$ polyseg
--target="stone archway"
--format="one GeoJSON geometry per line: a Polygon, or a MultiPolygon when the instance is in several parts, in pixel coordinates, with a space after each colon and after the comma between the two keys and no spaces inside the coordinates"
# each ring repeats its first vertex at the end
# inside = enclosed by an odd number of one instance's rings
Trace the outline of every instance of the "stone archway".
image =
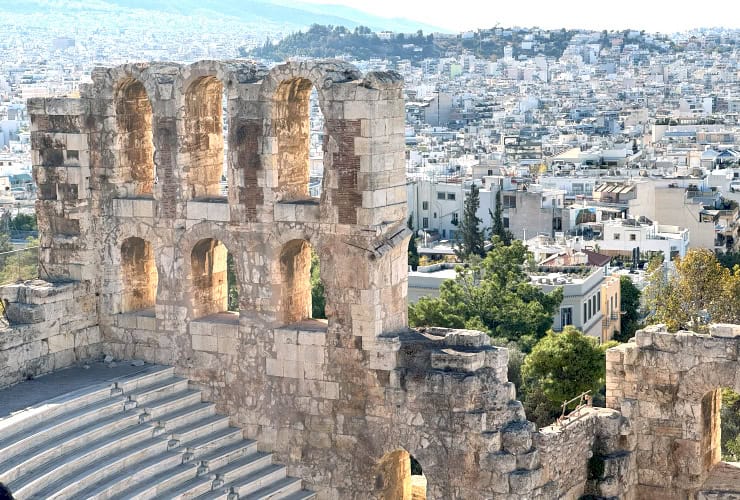
{"type": "Polygon", "coordinates": [[[121,248],[122,300],[120,312],[129,312],[153,308],[156,301],[158,282],[158,274],[152,246],[150,242],[138,237],[130,237],[123,241],[121,248]]]}
{"type": "Polygon", "coordinates": [[[190,84],[185,95],[185,127],[186,137],[185,148],[190,157],[187,169],[188,189],[191,199],[198,199],[221,198],[220,183],[222,177],[224,164],[223,107],[223,100],[224,90],[222,82],[214,76],[205,76],[197,79],[190,84]]]}
{"type": "MultiPolygon", "coordinates": [[[[277,141],[277,152],[278,186],[277,191],[278,201],[292,202],[310,200],[318,197],[312,195],[310,187],[311,175],[310,161],[311,141],[311,98],[314,87],[312,81],[306,78],[298,77],[283,81],[278,85],[274,98],[273,122],[277,141]]],[[[323,114],[321,114],[322,124],[323,129],[323,114]]],[[[315,96],[316,102],[319,97],[315,96]]]]}
{"type": "Polygon", "coordinates": [[[379,492],[378,496],[379,500],[426,500],[427,483],[419,462],[403,448],[388,453],[382,458],[377,467],[376,482],[376,488],[379,492]]]}
{"type": "Polygon", "coordinates": [[[214,238],[205,238],[198,241],[191,250],[190,271],[190,279],[192,286],[191,303],[194,319],[229,311],[229,252],[226,246],[220,241],[214,238]]]}
{"type": "Polygon", "coordinates": [[[116,120],[119,138],[118,172],[121,183],[121,195],[129,197],[152,196],[155,177],[153,133],[152,128],[152,106],[143,84],[136,79],[128,78],[121,83],[117,90],[115,97],[116,120]]]}

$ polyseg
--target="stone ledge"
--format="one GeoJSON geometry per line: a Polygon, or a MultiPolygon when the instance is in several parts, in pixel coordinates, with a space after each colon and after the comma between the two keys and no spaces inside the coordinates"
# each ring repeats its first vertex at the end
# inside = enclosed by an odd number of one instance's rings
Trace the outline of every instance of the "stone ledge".
{"type": "Polygon", "coordinates": [[[277,202],[274,206],[274,220],[277,222],[321,222],[320,209],[320,204],[318,199],[306,199],[308,200],[290,201],[277,202]]]}
{"type": "Polygon", "coordinates": [[[230,221],[230,206],[223,197],[223,201],[197,200],[188,201],[186,209],[187,219],[192,220],[204,220],[224,222],[230,221]]]}
{"type": "Polygon", "coordinates": [[[137,329],[141,330],[156,331],[156,320],[154,308],[137,311],[133,311],[124,313],[120,313],[112,316],[113,324],[120,328],[137,329]]]}
{"type": "Polygon", "coordinates": [[[485,366],[485,352],[462,352],[447,348],[431,352],[431,365],[433,369],[461,371],[468,372],[474,372],[485,366]]]}
{"type": "Polygon", "coordinates": [[[156,201],[152,198],[117,198],[113,200],[113,212],[114,216],[121,217],[150,218],[154,217],[155,210],[154,206],[156,201]]]}
{"type": "Polygon", "coordinates": [[[714,337],[727,338],[735,338],[740,337],[740,325],[728,324],[713,324],[709,326],[710,335],[714,337]]]}

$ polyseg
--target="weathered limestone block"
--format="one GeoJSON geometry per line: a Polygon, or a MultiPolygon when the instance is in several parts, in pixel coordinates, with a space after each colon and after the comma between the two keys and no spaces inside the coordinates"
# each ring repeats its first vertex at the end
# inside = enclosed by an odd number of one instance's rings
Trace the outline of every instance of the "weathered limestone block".
{"type": "Polygon", "coordinates": [[[521,422],[513,422],[507,426],[502,431],[502,448],[512,454],[521,454],[530,451],[532,444],[532,434],[534,430],[534,425],[530,422],[525,421],[521,422]]]}
{"type": "Polygon", "coordinates": [[[729,338],[733,338],[740,337],[740,325],[724,324],[712,324],[709,328],[711,336],[716,337],[729,338]]]}

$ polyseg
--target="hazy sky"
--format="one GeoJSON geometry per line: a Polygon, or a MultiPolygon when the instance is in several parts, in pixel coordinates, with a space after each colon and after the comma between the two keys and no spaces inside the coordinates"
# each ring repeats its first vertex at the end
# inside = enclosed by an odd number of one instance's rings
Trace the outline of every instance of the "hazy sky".
{"type": "Polygon", "coordinates": [[[664,32],[682,31],[693,28],[722,26],[732,28],[740,28],[740,0],[707,0],[701,1],[675,0],[620,0],[614,1],[594,0],[382,0],[304,0],[311,3],[342,4],[384,17],[401,17],[426,23],[455,31],[491,27],[495,25],[552,28],[622,29],[633,28],[664,32]]]}

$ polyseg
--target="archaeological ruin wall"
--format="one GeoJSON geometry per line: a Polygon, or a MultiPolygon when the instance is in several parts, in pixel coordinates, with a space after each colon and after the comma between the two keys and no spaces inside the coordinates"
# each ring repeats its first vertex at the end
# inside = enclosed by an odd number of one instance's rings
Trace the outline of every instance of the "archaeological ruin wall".
{"type": "Polygon", "coordinates": [[[609,409],[583,408],[560,423],[539,431],[528,421],[507,374],[507,350],[495,347],[481,332],[438,329],[410,331],[407,325],[407,248],[403,94],[401,77],[392,72],[362,73],[340,61],[286,63],[267,70],[247,61],[203,61],[192,64],[133,64],[96,70],[78,98],[30,100],[41,253],[41,280],[0,288],[12,327],[0,332],[0,387],[102,355],[167,364],[196,383],[248,438],[257,440],[324,499],[461,499],[634,498],[649,476],[649,461],[663,458],[642,453],[628,398],[619,390],[630,372],[625,359],[652,360],[644,339],[609,352],[609,409]],[[318,199],[308,190],[309,94],[316,90],[324,118],[322,191],[318,199]],[[310,275],[312,252],[316,254],[326,295],[326,320],[311,318],[310,275]],[[227,255],[233,257],[238,303],[237,311],[228,311],[227,255]],[[423,472],[423,480],[410,476],[412,456],[423,472]]]}

